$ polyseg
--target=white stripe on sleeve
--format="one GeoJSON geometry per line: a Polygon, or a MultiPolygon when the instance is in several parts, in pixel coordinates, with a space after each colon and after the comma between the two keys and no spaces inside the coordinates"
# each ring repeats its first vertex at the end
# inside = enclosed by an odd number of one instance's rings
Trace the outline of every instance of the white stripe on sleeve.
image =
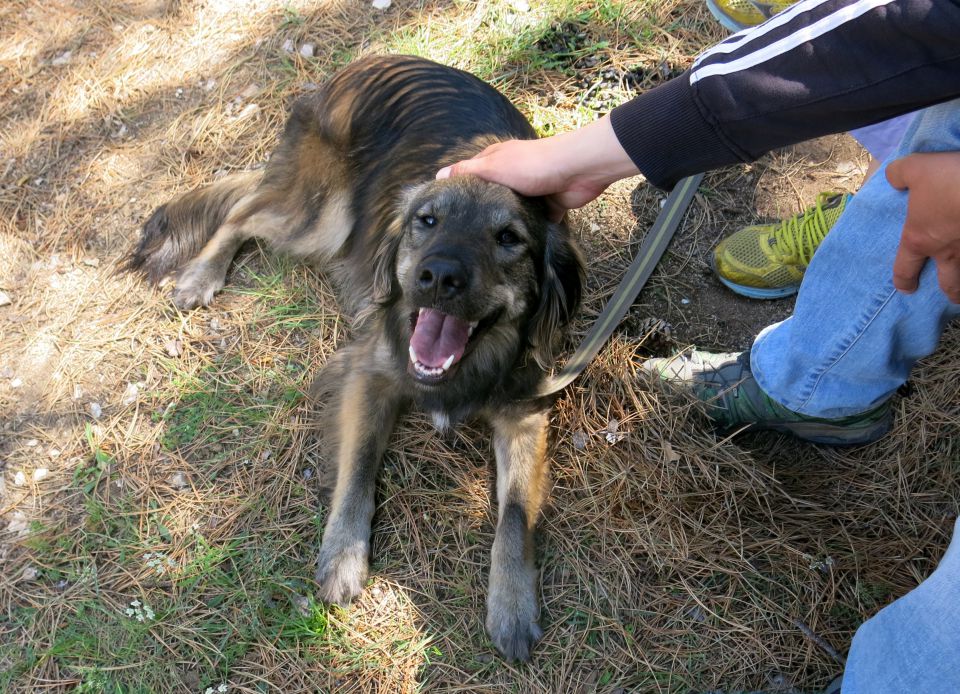
{"type": "Polygon", "coordinates": [[[732,35],[722,42],[711,47],[696,58],[693,66],[694,70],[704,61],[712,56],[730,53],[749,43],[762,37],[771,31],[782,26],[801,13],[813,9],[830,0],[805,0],[796,3],[776,14],[770,19],[760,25],[746,28],[732,35]]]}
{"type": "MultiPolygon", "coordinates": [[[[717,63],[693,69],[690,79],[691,85],[706,77],[731,74],[757,65],[782,55],[843,25],[878,7],[889,4],[895,0],[859,0],[781,39],[744,56],[727,63],[717,63]]],[[[767,25],[777,20],[777,16],[758,28],[768,30],[767,25]]],[[[752,40],[751,31],[743,36],[752,40]]],[[[698,61],[708,56],[704,54],[698,61]]]]}

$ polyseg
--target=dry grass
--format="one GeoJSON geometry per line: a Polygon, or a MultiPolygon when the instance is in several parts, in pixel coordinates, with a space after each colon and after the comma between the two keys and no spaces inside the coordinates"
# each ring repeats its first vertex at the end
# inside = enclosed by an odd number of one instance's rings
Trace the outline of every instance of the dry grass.
{"type": "MultiPolygon", "coordinates": [[[[556,406],[553,490],[539,529],[544,638],[529,666],[506,665],[494,655],[481,627],[493,521],[487,433],[468,428],[445,440],[414,416],[399,429],[384,465],[375,526],[371,584],[350,611],[328,610],[312,601],[312,562],[324,516],[315,478],[322,457],[301,392],[348,331],[320,274],[251,252],[243,257],[213,308],[182,315],[135,279],[113,273],[149,210],[176,192],[264,161],[291,99],[355,56],[377,51],[415,52],[473,70],[509,93],[544,133],[568,129],[689,65],[697,50],[722,36],[697,0],[594,4],[549,0],[523,12],[522,3],[398,0],[384,13],[363,2],[130,0],[116,3],[7,1],[0,9],[0,286],[13,302],[0,308],[0,605],[0,687],[5,691],[201,692],[225,684],[232,691],[667,692],[813,689],[833,677],[857,624],[927,575],[945,546],[958,503],[958,334],[951,332],[937,356],[923,364],[897,409],[897,430],[875,445],[852,451],[804,446],[772,434],[729,440],[713,435],[696,409],[638,376],[637,361],[650,349],[639,326],[653,313],[671,320],[680,341],[724,340],[724,316],[694,311],[722,294],[704,273],[703,249],[744,219],[809,199],[810,163],[845,185],[850,152],[784,153],[709,177],[668,260],[617,337],[556,406]],[[313,59],[296,53],[305,42],[316,46],[313,59]],[[622,438],[606,437],[613,419],[622,438]]],[[[634,238],[652,221],[660,194],[632,183],[618,186],[575,218],[591,263],[590,292],[577,332],[583,331],[629,262],[634,238]]]]}

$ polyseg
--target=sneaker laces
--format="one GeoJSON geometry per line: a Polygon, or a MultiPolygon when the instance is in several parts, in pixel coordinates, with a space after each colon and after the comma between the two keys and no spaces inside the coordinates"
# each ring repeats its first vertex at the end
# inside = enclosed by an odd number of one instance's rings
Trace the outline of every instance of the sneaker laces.
{"type": "Polygon", "coordinates": [[[773,233],[776,244],[774,249],[782,262],[807,266],[810,262],[816,250],[832,226],[825,217],[823,209],[826,204],[833,201],[839,194],[826,192],[819,194],[815,206],[784,221],[773,233]]]}

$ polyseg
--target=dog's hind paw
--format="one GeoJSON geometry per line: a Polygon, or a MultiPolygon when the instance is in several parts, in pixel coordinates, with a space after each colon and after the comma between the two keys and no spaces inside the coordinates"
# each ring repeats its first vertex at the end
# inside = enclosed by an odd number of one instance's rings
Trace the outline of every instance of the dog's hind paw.
{"type": "Polygon", "coordinates": [[[325,603],[345,606],[362,591],[368,572],[368,543],[354,543],[345,547],[336,542],[337,547],[330,547],[326,542],[321,545],[316,574],[316,580],[319,585],[319,596],[325,603]]]}
{"type": "Polygon", "coordinates": [[[208,306],[213,300],[214,296],[224,285],[224,279],[223,272],[217,270],[204,263],[194,262],[185,267],[178,277],[172,295],[173,302],[180,310],[189,310],[201,306],[208,306]]]}
{"type": "Polygon", "coordinates": [[[488,601],[486,625],[487,631],[497,650],[509,661],[528,661],[532,647],[541,637],[543,633],[537,622],[539,614],[539,608],[534,591],[530,590],[510,594],[506,591],[492,591],[488,601]]]}

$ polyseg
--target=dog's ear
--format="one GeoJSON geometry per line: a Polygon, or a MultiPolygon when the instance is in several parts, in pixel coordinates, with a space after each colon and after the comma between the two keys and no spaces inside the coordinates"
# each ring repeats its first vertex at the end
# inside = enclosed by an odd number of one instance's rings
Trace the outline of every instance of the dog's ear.
{"type": "Polygon", "coordinates": [[[401,290],[397,277],[397,259],[407,224],[417,203],[418,197],[431,182],[404,187],[401,191],[393,208],[393,217],[373,261],[373,299],[376,304],[386,304],[393,300],[401,290]]]}
{"type": "Polygon", "coordinates": [[[376,252],[373,271],[373,303],[382,305],[388,303],[394,299],[399,291],[396,269],[397,257],[402,238],[402,226],[398,219],[392,224],[385,234],[376,252]]]}
{"type": "Polygon", "coordinates": [[[580,303],[584,278],[584,266],[580,252],[571,239],[569,230],[564,222],[548,224],[544,254],[544,263],[540,291],[540,302],[531,322],[530,337],[533,357],[545,371],[553,367],[555,356],[554,352],[561,328],[573,317],[580,303]]]}
{"type": "Polygon", "coordinates": [[[421,184],[403,188],[392,210],[392,220],[383,234],[383,239],[374,258],[373,279],[373,298],[375,304],[386,304],[393,300],[399,292],[396,264],[406,221],[409,217],[417,196],[426,184],[421,184]]]}

